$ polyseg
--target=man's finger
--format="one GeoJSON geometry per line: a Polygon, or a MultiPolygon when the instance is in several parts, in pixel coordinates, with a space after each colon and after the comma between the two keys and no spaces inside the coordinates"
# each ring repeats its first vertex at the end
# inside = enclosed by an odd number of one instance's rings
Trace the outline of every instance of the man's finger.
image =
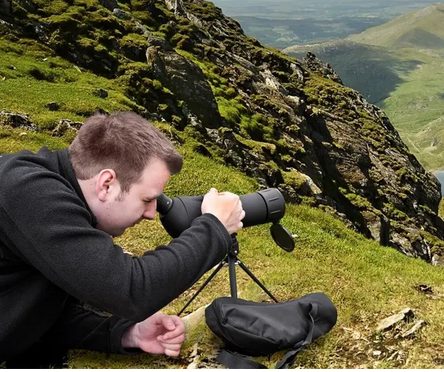
{"type": "Polygon", "coordinates": [[[185,340],[185,335],[183,334],[180,335],[174,338],[168,339],[163,340],[158,338],[158,341],[163,345],[167,345],[182,344],[185,340]]]}
{"type": "Polygon", "coordinates": [[[180,349],[178,350],[165,349],[164,354],[171,357],[175,357],[179,356],[180,352],[180,349]]]}
{"type": "Polygon", "coordinates": [[[168,324],[173,326],[165,326],[165,327],[168,331],[166,332],[162,335],[158,337],[158,340],[164,341],[173,339],[174,338],[180,335],[185,333],[185,327],[182,319],[177,316],[169,316],[168,319],[168,324]]]}
{"type": "Polygon", "coordinates": [[[161,319],[161,320],[163,327],[170,331],[174,331],[177,327],[176,323],[171,316],[166,316],[161,319]]]}
{"type": "Polygon", "coordinates": [[[169,341],[179,336],[185,334],[184,329],[182,329],[178,327],[178,328],[175,329],[171,331],[164,333],[164,334],[157,337],[158,340],[164,342],[169,341]]]}

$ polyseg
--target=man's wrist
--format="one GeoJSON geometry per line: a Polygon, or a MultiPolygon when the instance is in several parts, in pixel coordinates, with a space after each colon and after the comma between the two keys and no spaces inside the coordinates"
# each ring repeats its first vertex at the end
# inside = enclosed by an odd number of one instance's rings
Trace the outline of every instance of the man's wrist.
{"type": "Polygon", "coordinates": [[[137,334],[138,328],[137,327],[138,323],[132,325],[126,330],[122,336],[122,341],[121,339],[122,347],[125,348],[137,348],[138,346],[137,338],[137,334]]]}

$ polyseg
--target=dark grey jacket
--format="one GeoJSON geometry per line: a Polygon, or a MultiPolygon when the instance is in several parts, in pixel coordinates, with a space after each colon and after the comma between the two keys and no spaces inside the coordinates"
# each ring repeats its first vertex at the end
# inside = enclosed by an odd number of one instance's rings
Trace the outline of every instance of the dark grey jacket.
{"type": "MultiPolygon", "coordinates": [[[[195,219],[191,227],[167,245],[147,252],[141,257],[131,256],[115,245],[109,235],[95,228],[96,221],[87,205],[73,171],[67,150],[52,152],[43,148],[38,154],[27,152],[0,156],[0,362],[18,354],[46,335],[67,310],[66,306],[73,298],[113,314],[118,318],[107,325],[103,335],[107,340],[98,339],[89,343],[88,348],[114,352],[119,351],[121,334],[131,322],[141,321],[167,304],[190,286],[210,268],[223,259],[231,243],[231,237],[219,220],[212,215],[206,214],[195,219]]],[[[93,323],[85,327],[94,327],[93,323]]]]}

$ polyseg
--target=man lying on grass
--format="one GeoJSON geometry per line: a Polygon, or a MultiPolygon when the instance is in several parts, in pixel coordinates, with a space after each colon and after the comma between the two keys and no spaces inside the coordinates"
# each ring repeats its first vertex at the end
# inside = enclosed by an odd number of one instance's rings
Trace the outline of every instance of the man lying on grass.
{"type": "Polygon", "coordinates": [[[7,367],[42,367],[72,348],[118,353],[144,352],[177,356],[184,340],[185,329],[181,318],[162,314],[157,312],[188,288],[209,269],[224,258],[231,243],[230,235],[240,229],[245,214],[238,196],[230,193],[219,193],[213,188],[206,194],[202,203],[202,215],[194,220],[191,226],[169,244],[147,252],[141,257],[132,256],[113,243],[113,238],[144,219],[153,219],[156,212],[156,199],[163,191],[171,175],[179,172],[182,166],[182,158],[167,138],[147,121],[134,113],[97,114],[87,120],[68,149],[52,152],[44,148],[37,153],[25,152],[0,155],[0,338],[0,362],[5,361],[7,367]]]}

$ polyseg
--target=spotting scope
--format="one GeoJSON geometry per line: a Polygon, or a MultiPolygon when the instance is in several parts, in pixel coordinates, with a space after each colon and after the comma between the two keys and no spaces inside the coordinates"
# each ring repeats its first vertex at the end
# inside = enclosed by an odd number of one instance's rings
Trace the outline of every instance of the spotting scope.
{"type": "MultiPolygon", "coordinates": [[[[279,190],[275,188],[269,188],[257,192],[241,195],[240,198],[245,215],[242,221],[243,227],[247,227],[272,222],[271,233],[273,238],[277,244],[287,251],[293,250],[294,244],[291,234],[277,222],[285,215],[285,201],[283,196],[279,190]]],[[[173,238],[177,237],[185,230],[190,227],[193,220],[201,215],[201,206],[203,199],[203,195],[197,196],[183,196],[171,198],[162,193],[157,199],[157,210],[160,215],[160,219],[165,229],[173,238]]]]}

